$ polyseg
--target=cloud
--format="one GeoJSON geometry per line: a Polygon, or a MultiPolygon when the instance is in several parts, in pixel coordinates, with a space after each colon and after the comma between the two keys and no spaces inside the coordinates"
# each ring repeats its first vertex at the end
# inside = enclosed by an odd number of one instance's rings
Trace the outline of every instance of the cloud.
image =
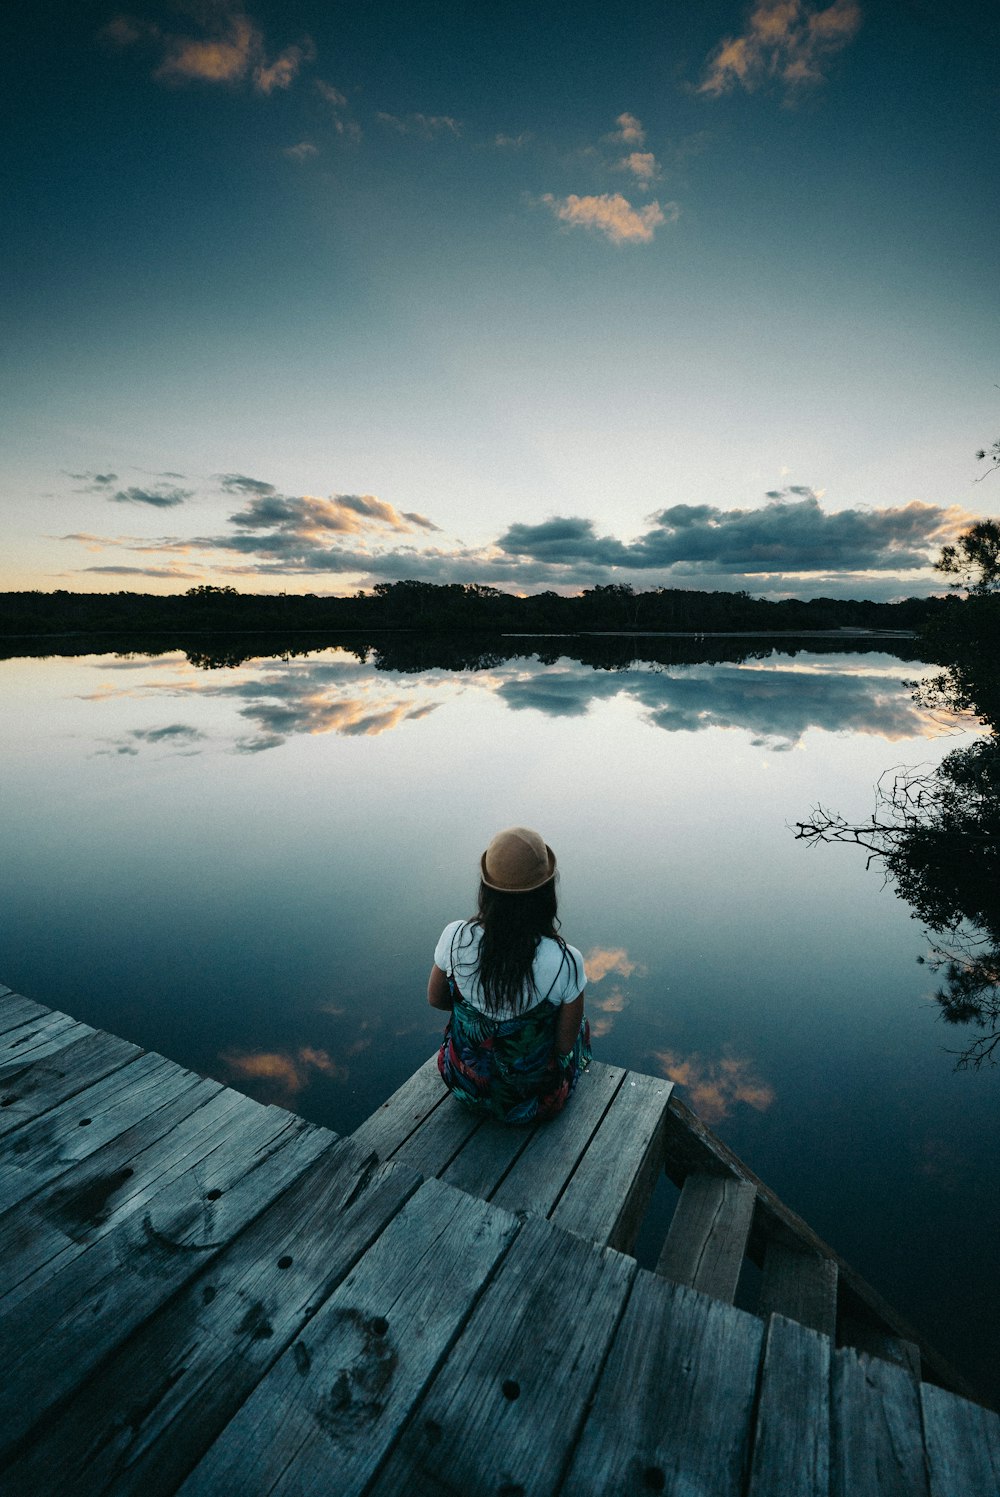
{"type": "Polygon", "coordinates": [[[239,704],[239,714],[255,731],[237,739],[234,746],[239,753],[255,753],[281,746],[290,737],[301,735],[318,736],[332,733],[343,737],[378,736],[428,716],[440,703],[417,695],[419,686],[409,683],[404,694],[390,688],[374,672],[338,662],[298,665],[281,671],[268,670],[249,677],[197,686],[197,694],[232,700],[239,704]]]}
{"type": "Polygon", "coordinates": [[[451,116],[435,115],[431,116],[420,113],[411,113],[405,116],[398,116],[384,112],[377,112],[376,117],[379,123],[403,135],[413,136],[426,140],[434,140],[446,134],[458,139],[462,132],[462,124],[451,116]]]}
{"type": "Polygon", "coordinates": [[[68,476],[85,485],[84,489],[77,492],[104,492],[118,481],[118,475],[112,472],[107,473],[70,473],[68,476]]]}
{"type": "Polygon", "coordinates": [[[335,110],[347,109],[348,105],[348,99],[342,92],[323,80],[317,79],[315,83],[316,89],[328,104],[335,110]]]}
{"type": "Polygon", "coordinates": [[[504,133],[497,133],[494,137],[494,146],[503,149],[520,149],[527,145],[534,137],[532,132],[524,131],[516,135],[512,135],[504,133]]]}
{"type": "Polygon", "coordinates": [[[829,64],[855,36],[862,22],[861,7],[853,0],[838,0],[819,10],[801,0],[759,0],[751,9],[746,29],[740,36],[724,38],[710,54],[698,92],[714,98],[740,87],[750,92],[767,83],[783,84],[787,98],[824,80],[829,64]]]}
{"type": "Polygon", "coordinates": [[[307,1046],[288,1051],[223,1052],[219,1058],[231,1078],[251,1084],[253,1094],[258,1100],[289,1106],[310,1083],[316,1073],[341,1081],[349,1078],[348,1068],[335,1062],[326,1050],[307,1046]]]}
{"type": "Polygon", "coordinates": [[[218,475],[221,486],[226,492],[246,493],[256,495],[271,495],[277,492],[275,486],[267,482],[239,474],[230,473],[218,475]]]}
{"type": "Polygon", "coordinates": [[[737,1103],[743,1103],[761,1112],[773,1106],[775,1099],[774,1088],[759,1077],[753,1064],[749,1059],[725,1056],[717,1060],[707,1060],[695,1053],[685,1057],[673,1050],[656,1052],[654,1057],[663,1075],[672,1082],[687,1089],[692,1107],[705,1123],[712,1124],[718,1123],[730,1114],[737,1103]]]}
{"type": "Polygon", "coordinates": [[[79,570],[88,573],[118,576],[137,576],[173,580],[190,580],[197,576],[197,573],[169,567],[139,567],[109,564],[88,566],[79,570]]]}
{"type": "Polygon", "coordinates": [[[645,132],[639,120],[632,114],[625,112],[618,116],[616,122],[618,129],[604,138],[608,141],[638,147],[645,143],[645,132]]]}
{"type": "Polygon", "coordinates": [[[618,169],[630,172],[641,185],[646,185],[660,178],[661,172],[659,165],[653,153],[633,151],[618,162],[618,169]]]}
{"type": "MultiPolygon", "coordinates": [[[[753,744],[773,752],[792,749],[810,729],[880,736],[888,741],[936,736],[942,729],[932,714],[917,707],[900,685],[895,664],[889,673],[867,665],[850,671],[822,656],[805,654],[791,663],[774,656],[760,663],[683,665],[653,671],[640,669],[603,673],[586,667],[568,666],[527,673],[501,683],[495,690],[510,710],[537,710],[553,717],[584,716],[593,703],[622,697],[640,706],[649,724],[667,732],[698,732],[710,729],[735,729],[747,732],[753,744]]],[[[586,956],[588,976],[592,976],[590,955],[586,956]]],[[[599,951],[596,970],[603,975],[599,951]]]]}
{"type": "Polygon", "coordinates": [[[315,85],[318,92],[330,108],[334,127],[338,134],[358,142],[362,137],[361,127],[354,121],[343,117],[349,106],[349,100],[345,94],[324,80],[317,79],[315,85]]]}
{"type": "Polygon", "coordinates": [[[680,210],[676,204],[668,203],[661,206],[656,200],[636,209],[621,193],[607,193],[598,195],[580,196],[572,193],[561,199],[546,193],[541,199],[559,220],[569,226],[595,230],[603,234],[615,245],[651,242],[657,228],[667,221],[675,222],[680,210]]]}
{"type": "Polygon", "coordinates": [[[587,952],[584,959],[589,983],[599,983],[610,972],[615,972],[627,978],[637,969],[637,963],[629,958],[625,948],[614,949],[594,947],[587,952]]]}
{"type": "Polygon", "coordinates": [[[292,160],[300,162],[313,157],[319,154],[318,147],[310,141],[304,140],[295,145],[284,148],[282,154],[292,160]]]}
{"type": "Polygon", "coordinates": [[[390,504],[370,495],[335,494],[328,499],[311,496],[291,497],[250,487],[253,496],[242,510],[230,516],[230,523],[240,531],[255,533],[233,537],[222,537],[206,543],[222,549],[238,549],[263,555],[280,556],[289,562],[304,558],[318,543],[327,544],[332,535],[362,535],[372,530],[387,530],[398,533],[438,529],[429,519],[414,512],[400,513],[390,504]]]}
{"type": "Polygon", "coordinates": [[[174,742],[181,741],[189,742],[204,739],[206,735],[195,727],[180,723],[176,723],[157,728],[131,730],[130,737],[139,740],[150,743],[174,742]]]}
{"type": "Polygon", "coordinates": [[[145,489],[136,487],[120,490],[109,496],[110,502],[144,505],[156,508],[168,508],[180,505],[193,496],[193,491],[160,485],[145,489]]]}
{"type": "Polygon", "coordinates": [[[815,492],[800,486],[792,490],[774,491],[764,508],[723,510],[710,505],[674,505],[650,515],[651,529],[627,544],[611,536],[599,536],[591,520],[575,517],[556,517],[536,525],[514,524],[497,539],[497,546],[510,553],[548,561],[583,559],[595,564],[629,569],[741,575],[838,570],[894,572],[927,568],[933,552],[968,520],[965,511],[915,502],[901,508],[824,511],[815,492]]]}
{"type": "Polygon", "coordinates": [[[623,1012],[628,1005],[629,1001],[627,994],[619,987],[615,987],[608,993],[597,999],[588,998],[588,1006],[606,1014],[617,1014],[623,1012]]]}
{"type": "Polygon", "coordinates": [[[311,40],[307,39],[301,44],[294,44],[288,47],[269,63],[260,62],[254,70],[253,79],[255,88],[267,96],[276,89],[284,90],[290,87],[304,63],[313,61],[316,55],[315,48],[311,40]]]}
{"type": "Polygon", "coordinates": [[[197,83],[239,86],[248,83],[262,96],[291,87],[303,65],[315,59],[315,46],[307,36],[269,58],[265,38],[259,26],[240,9],[210,5],[201,9],[204,20],[203,35],[193,36],[165,30],[157,24],[126,16],[117,16],[100,31],[101,39],[122,49],[145,44],[159,52],[160,59],[152,74],[157,80],[173,84],[197,83]]]}

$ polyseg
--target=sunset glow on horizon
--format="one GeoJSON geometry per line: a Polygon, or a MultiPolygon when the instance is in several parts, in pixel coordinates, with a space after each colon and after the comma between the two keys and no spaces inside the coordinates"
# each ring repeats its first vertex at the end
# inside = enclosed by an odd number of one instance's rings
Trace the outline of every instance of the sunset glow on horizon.
{"type": "Polygon", "coordinates": [[[567,592],[604,583],[883,599],[945,591],[931,561],[975,516],[997,513],[1000,489],[977,481],[976,451],[997,437],[996,84],[987,65],[1000,25],[995,9],[969,1],[947,10],[916,0],[881,8],[853,0],[730,0],[707,6],[565,7],[378,4],[364,8],[157,3],[55,8],[43,24],[26,11],[14,19],[4,273],[3,589],[177,592],[205,583],[254,592],[340,594],[406,578],[567,592]]]}

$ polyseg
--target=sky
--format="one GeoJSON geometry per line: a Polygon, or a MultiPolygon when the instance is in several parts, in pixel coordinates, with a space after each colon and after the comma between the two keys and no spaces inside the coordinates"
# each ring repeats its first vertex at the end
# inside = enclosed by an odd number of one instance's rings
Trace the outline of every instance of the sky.
{"type": "Polygon", "coordinates": [[[975,517],[998,514],[1000,483],[974,455],[1000,435],[996,56],[1000,12],[969,0],[775,0],[556,5],[544,0],[495,7],[427,0],[336,7],[303,0],[244,8],[211,0],[122,8],[94,1],[21,7],[8,24],[3,146],[7,190],[0,250],[0,589],[176,592],[207,583],[263,592],[347,593],[403,578],[570,592],[597,585],[745,589],[758,596],[898,597],[945,590],[929,563],[975,517]]]}

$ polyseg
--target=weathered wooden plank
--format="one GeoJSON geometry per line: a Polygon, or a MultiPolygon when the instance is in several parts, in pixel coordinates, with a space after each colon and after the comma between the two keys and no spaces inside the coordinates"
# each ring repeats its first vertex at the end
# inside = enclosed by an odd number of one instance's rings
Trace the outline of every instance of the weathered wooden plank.
{"type": "Polygon", "coordinates": [[[920,1389],[924,1422],[925,1446],[929,1464],[931,1497],[996,1497],[1000,1491],[1000,1415],[926,1382],[920,1389]]]}
{"type": "Polygon", "coordinates": [[[568,1497],[603,1497],[609,1493],[658,1491],[680,1497],[738,1497],[748,1459],[754,1394],[764,1328],[757,1317],[640,1270],[593,1400],[593,1405],[561,1490],[568,1497]]]}
{"type": "Polygon", "coordinates": [[[513,1217],[434,1180],[424,1183],[296,1340],[180,1489],[184,1497],[231,1491],[282,1493],[335,1492],[341,1497],[362,1492],[519,1226],[513,1217]]]}
{"type": "Polygon", "coordinates": [[[793,1246],[781,1239],[775,1239],[767,1244],[757,1311],[765,1319],[774,1313],[800,1323],[833,1338],[836,1327],[836,1296],[838,1273],[836,1261],[793,1246]]]}
{"type": "Polygon", "coordinates": [[[41,1019],[52,1011],[0,984],[0,1035],[4,1035],[9,1031],[29,1022],[41,1019]]]}
{"type": "Polygon", "coordinates": [[[565,1467],[637,1267],[632,1259],[530,1218],[402,1436],[401,1441],[370,1489],[373,1497],[441,1493],[518,1493],[520,1497],[536,1497],[553,1492],[565,1467]]]}
{"type": "Polygon", "coordinates": [[[913,1342],[895,1335],[883,1328],[854,1317],[841,1315],[837,1324],[837,1339],[840,1344],[846,1345],[893,1363],[907,1371],[916,1386],[921,1382],[921,1361],[919,1347],[913,1342]]]}
{"type": "Polygon", "coordinates": [[[835,1497],[929,1497],[928,1473],[924,1453],[919,1395],[908,1372],[898,1366],[848,1347],[834,1352],[832,1386],[831,1494],[835,1497]]]}
{"type": "Polygon", "coordinates": [[[625,1076],[622,1068],[594,1064],[589,1071],[580,1076],[575,1093],[563,1112],[551,1121],[536,1128],[512,1167],[492,1197],[495,1203],[508,1210],[547,1217],[554,1209],[580,1159],[589,1146],[625,1076]]]}
{"type": "Polygon", "coordinates": [[[685,1182],[656,1267],[657,1273],[676,1282],[685,1284],[731,1303],[737,1286],[752,1220],[756,1194],[754,1187],[747,1182],[716,1176],[691,1174],[685,1182]]]}
{"type": "Polygon", "coordinates": [[[28,1059],[20,1069],[15,1067],[6,1077],[0,1113],[0,1137],[11,1132],[143,1054],[140,1048],[114,1036],[96,1032],[73,1043],[53,1056],[43,1058],[33,1063],[28,1059]]]}
{"type": "Polygon", "coordinates": [[[158,1195],[146,1210],[137,1213],[17,1305],[0,1323],[0,1363],[8,1373],[0,1384],[0,1460],[10,1453],[153,1313],[219,1253],[233,1237],[291,1185],[329,1143],[330,1134],[273,1109],[258,1107],[259,1124],[242,1123],[210,1157],[158,1195]]]}
{"type": "Polygon", "coordinates": [[[209,1081],[183,1091],[173,1104],[161,1107],[144,1126],[116,1139],[71,1173],[60,1176],[46,1189],[0,1219],[0,1294],[5,1314],[25,1295],[36,1292],[45,1278],[61,1272],[100,1236],[115,1230],[128,1215],[143,1208],[159,1192],[218,1148],[232,1128],[241,1126],[244,1098],[209,1081]]]}
{"type": "Polygon", "coordinates": [[[445,1182],[483,1199],[489,1199],[528,1143],[536,1127],[546,1126],[540,1124],[533,1127],[506,1126],[498,1122],[487,1121],[467,1138],[466,1142],[441,1175],[445,1182]]]}
{"type": "Polygon", "coordinates": [[[174,1492],[293,1339],[307,1324],[309,1345],[317,1334],[315,1313],[418,1187],[419,1177],[398,1163],[376,1165],[344,1140],[321,1155],[280,1200],[255,1221],[219,1258],[137,1333],[61,1412],[59,1419],[6,1473],[10,1497],[59,1491],[90,1497],[113,1487],[116,1497],[166,1497],[174,1492]]]}
{"type": "Polygon", "coordinates": [[[785,1235],[791,1244],[805,1247],[837,1262],[840,1297],[851,1294],[873,1315],[882,1321],[890,1332],[919,1346],[923,1365],[941,1384],[974,1400],[977,1394],[968,1381],[954,1368],[795,1212],[789,1209],[761,1179],[681,1101],[675,1090],[670,1098],[665,1153],[665,1169],[670,1178],[681,1187],[689,1172],[715,1173],[751,1182],[757,1191],[755,1219],[763,1229],[751,1235],[750,1254],[755,1255],[754,1242],[759,1239],[761,1253],[753,1259],[762,1263],[764,1242],[785,1235]]]}
{"type": "Polygon", "coordinates": [[[448,1095],[437,1069],[436,1052],[351,1135],[357,1147],[365,1153],[373,1152],[381,1160],[390,1158],[431,1113],[447,1099],[448,1095]]]}
{"type": "Polygon", "coordinates": [[[391,1156],[402,1161],[429,1179],[444,1171],[470,1138],[483,1126],[483,1119],[449,1097],[445,1104],[433,1110],[416,1131],[412,1133],[391,1156]]]}
{"type": "Polygon", "coordinates": [[[198,1082],[197,1077],[150,1051],[72,1096],[0,1142],[0,1202],[6,1211],[137,1123],[198,1082]]]}
{"type": "Polygon", "coordinates": [[[6,1091],[8,1076],[15,1074],[20,1063],[39,1059],[43,1055],[64,1048],[74,1040],[95,1032],[92,1027],[59,1013],[46,1013],[37,1020],[24,1023],[0,1037],[0,1091],[6,1091]]]}
{"type": "Polygon", "coordinates": [[[748,1497],[829,1497],[830,1385],[831,1344],[828,1337],[778,1315],[771,1315],[767,1328],[759,1391],[748,1497]]]}
{"type": "Polygon", "coordinates": [[[673,1084],[641,1073],[628,1073],[613,1098],[596,1132],[550,1217],[557,1226],[628,1252],[632,1248],[662,1165],[662,1146],[667,1106],[673,1084]]]}

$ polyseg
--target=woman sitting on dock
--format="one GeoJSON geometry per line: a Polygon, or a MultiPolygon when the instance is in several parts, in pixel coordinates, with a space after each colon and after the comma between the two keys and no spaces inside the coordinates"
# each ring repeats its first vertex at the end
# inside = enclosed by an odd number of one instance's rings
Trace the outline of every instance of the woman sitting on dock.
{"type": "Polygon", "coordinates": [[[437,1063],[446,1086],[462,1104],[513,1125],[551,1118],[561,1111],[575,1086],[580,1070],[590,1062],[589,1026],[584,1015],[585,970],[581,953],[558,934],[555,855],[537,832],[520,826],[497,833],[482,857],[477,917],[447,924],[436,946],[428,987],[429,1005],[451,1013],[437,1063]]]}

